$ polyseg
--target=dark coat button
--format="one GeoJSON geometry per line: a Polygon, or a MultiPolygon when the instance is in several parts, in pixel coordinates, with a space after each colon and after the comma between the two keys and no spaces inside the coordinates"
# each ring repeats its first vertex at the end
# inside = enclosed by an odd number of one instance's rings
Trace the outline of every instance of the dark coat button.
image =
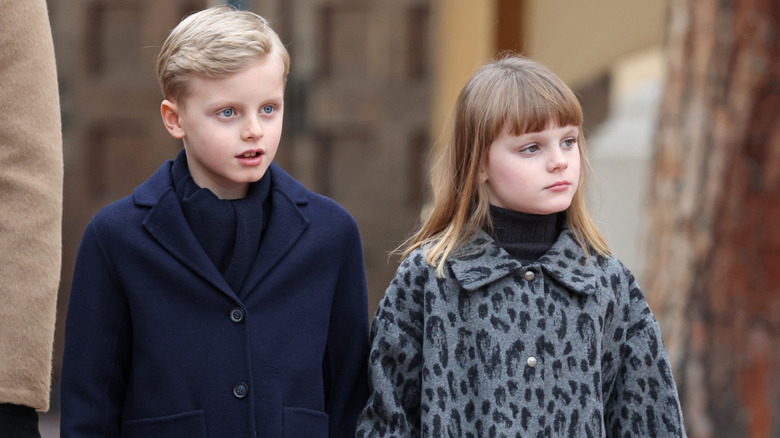
{"type": "Polygon", "coordinates": [[[233,395],[237,398],[241,399],[247,396],[249,390],[248,386],[245,383],[241,382],[235,385],[233,389],[233,395]]]}
{"type": "Polygon", "coordinates": [[[235,323],[239,323],[243,321],[245,315],[244,311],[240,308],[234,308],[230,313],[230,319],[235,323]]]}

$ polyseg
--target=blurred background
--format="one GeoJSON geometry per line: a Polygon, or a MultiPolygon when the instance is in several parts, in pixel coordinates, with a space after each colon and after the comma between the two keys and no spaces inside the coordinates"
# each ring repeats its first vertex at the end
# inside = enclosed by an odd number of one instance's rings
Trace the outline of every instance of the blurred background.
{"type": "MultiPolygon", "coordinates": [[[[659,321],[672,359],[690,437],[780,437],[780,107],[780,4],[775,0],[677,0],[638,2],[619,0],[240,0],[229,3],[267,17],[290,51],[292,63],[286,91],[285,129],[276,162],[311,189],[339,201],[358,221],[363,239],[372,314],[400,260],[390,254],[419,223],[421,211],[428,199],[427,170],[429,153],[447,141],[450,112],[456,96],[471,73],[501,50],[516,51],[546,64],[575,90],[582,103],[593,171],[589,189],[591,212],[614,252],[636,274],[659,321]]],[[[85,224],[99,208],[126,195],[182,147],[163,128],[158,111],[162,98],[154,74],[154,60],[167,33],[187,14],[217,3],[205,0],[48,0],[61,90],[65,168],[63,267],[56,336],[52,411],[42,416],[43,437],[58,437],[58,384],[64,322],[74,258],[85,224]]]]}

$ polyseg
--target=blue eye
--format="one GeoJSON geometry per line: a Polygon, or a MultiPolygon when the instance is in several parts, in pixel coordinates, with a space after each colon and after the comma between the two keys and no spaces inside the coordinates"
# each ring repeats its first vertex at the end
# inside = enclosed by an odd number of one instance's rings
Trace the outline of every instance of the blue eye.
{"type": "Polygon", "coordinates": [[[531,145],[521,150],[520,152],[528,154],[531,154],[537,151],[538,151],[539,147],[538,145],[531,145]]]}
{"type": "Polygon", "coordinates": [[[273,105],[266,105],[262,107],[261,112],[264,114],[269,114],[273,113],[275,109],[273,105]]]}
{"type": "Polygon", "coordinates": [[[235,115],[235,111],[231,108],[227,108],[222,110],[218,113],[221,117],[224,117],[229,118],[235,115]]]}
{"type": "Polygon", "coordinates": [[[567,139],[562,142],[562,146],[565,148],[569,148],[573,147],[576,143],[576,139],[572,138],[568,138],[570,139],[567,139]]]}

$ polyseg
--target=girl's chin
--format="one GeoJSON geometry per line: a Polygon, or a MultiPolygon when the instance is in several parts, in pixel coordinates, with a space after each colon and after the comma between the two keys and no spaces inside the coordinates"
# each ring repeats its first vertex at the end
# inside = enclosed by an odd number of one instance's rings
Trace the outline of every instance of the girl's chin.
{"type": "Polygon", "coordinates": [[[529,214],[544,215],[555,214],[563,212],[567,210],[570,204],[566,204],[568,205],[548,206],[542,208],[534,209],[529,214]]]}

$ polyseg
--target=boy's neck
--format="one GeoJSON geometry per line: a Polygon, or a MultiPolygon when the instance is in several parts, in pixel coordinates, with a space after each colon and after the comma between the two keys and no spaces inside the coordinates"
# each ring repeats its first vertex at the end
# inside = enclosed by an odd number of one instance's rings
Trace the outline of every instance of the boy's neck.
{"type": "Polygon", "coordinates": [[[184,163],[192,180],[197,187],[208,190],[221,200],[234,200],[246,198],[251,183],[245,183],[241,186],[223,187],[216,186],[213,184],[208,184],[200,174],[200,169],[195,166],[195,170],[187,158],[186,149],[183,152],[184,163]]]}

